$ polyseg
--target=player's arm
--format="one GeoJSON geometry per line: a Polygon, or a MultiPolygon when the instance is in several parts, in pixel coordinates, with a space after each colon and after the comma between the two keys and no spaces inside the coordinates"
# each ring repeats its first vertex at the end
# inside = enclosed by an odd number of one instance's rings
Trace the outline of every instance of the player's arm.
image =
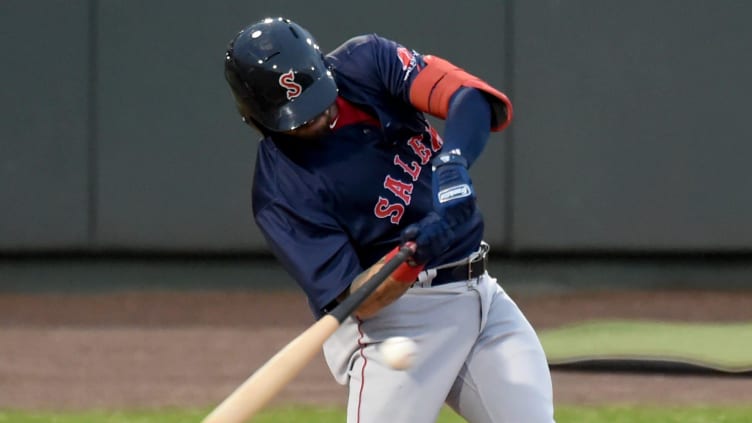
{"type": "MultiPolygon", "coordinates": [[[[445,252],[455,240],[455,235],[447,220],[442,218],[437,213],[430,213],[419,222],[405,228],[401,235],[402,242],[414,241],[416,245],[416,251],[408,261],[400,265],[364,302],[354,313],[359,319],[368,319],[396,300],[406,292],[418,278],[419,273],[423,270],[425,263],[445,252]]],[[[338,297],[338,301],[342,301],[351,293],[359,288],[387,262],[398,253],[400,247],[396,247],[376,263],[357,276],[345,292],[338,297]]]]}
{"type": "MultiPolygon", "coordinates": [[[[303,208],[280,207],[272,204],[256,212],[255,218],[271,250],[306,293],[315,314],[319,317],[335,308],[340,302],[364,283],[398,252],[397,247],[367,269],[363,270],[348,237],[329,216],[314,209],[307,209],[304,215],[297,215],[296,211],[303,208]]],[[[362,304],[355,312],[356,317],[367,319],[397,299],[412,285],[423,266],[439,247],[448,244],[448,240],[436,239],[451,236],[451,230],[443,230],[439,223],[432,223],[425,219],[421,222],[423,230],[418,226],[405,231],[405,240],[420,240],[424,248],[419,247],[410,261],[397,268],[362,304]],[[418,239],[418,231],[423,233],[422,238],[418,239]]]]}
{"type": "Polygon", "coordinates": [[[348,53],[355,59],[344,65],[342,72],[357,75],[360,83],[374,92],[385,91],[391,97],[402,101],[421,111],[442,119],[451,119],[450,111],[456,95],[464,88],[471,88],[480,92],[491,110],[490,131],[500,131],[509,125],[513,116],[512,104],[506,95],[478,77],[442,58],[432,55],[423,55],[394,41],[373,34],[355,38],[348,53]]]}
{"type": "Polygon", "coordinates": [[[424,112],[446,120],[450,115],[450,106],[453,98],[461,88],[474,88],[483,93],[492,110],[490,131],[500,131],[508,126],[511,121],[513,113],[512,105],[507,96],[486,82],[444,59],[430,55],[426,55],[421,57],[425,64],[416,74],[412,80],[409,89],[409,100],[412,105],[424,112]]]}
{"type": "Polygon", "coordinates": [[[431,62],[429,57],[425,68],[418,73],[410,89],[410,102],[421,110],[445,119],[444,142],[442,153],[460,155],[466,167],[472,165],[484,149],[491,131],[501,129],[508,125],[511,114],[511,104],[504,95],[478,79],[440,59],[431,62]]]}
{"type": "MultiPolygon", "coordinates": [[[[408,290],[416,279],[422,268],[422,266],[403,263],[400,267],[387,278],[360,306],[353,314],[360,319],[367,319],[374,316],[379,311],[396,300],[408,290]]],[[[373,265],[357,276],[347,289],[336,300],[341,303],[350,294],[354,292],[358,289],[383,267],[383,265],[394,255],[395,249],[373,265]]]]}
{"type": "Polygon", "coordinates": [[[422,55],[395,42],[378,36],[372,36],[367,44],[371,49],[370,57],[374,58],[375,79],[394,98],[398,98],[418,110],[445,120],[444,141],[443,153],[449,152],[460,153],[463,162],[468,166],[474,162],[484,149],[491,131],[500,131],[510,124],[512,116],[512,105],[506,95],[481,79],[444,59],[430,55],[422,55]]]}
{"type": "MultiPolygon", "coordinates": [[[[295,177],[271,179],[268,175],[275,175],[278,165],[265,149],[259,149],[259,156],[268,159],[257,161],[254,183],[254,217],[267,242],[269,248],[306,293],[315,316],[320,317],[335,308],[345,297],[358,288],[384,265],[398,250],[393,251],[365,270],[347,232],[332,215],[327,206],[328,200],[318,193],[315,197],[308,194],[324,192],[314,186],[296,190],[298,182],[304,179],[295,177]],[[297,195],[282,195],[283,192],[295,192],[297,195]],[[292,186],[282,184],[297,184],[292,186]]],[[[429,249],[419,247],[412,259],[412,263],[395,271],[362,305],[355,313],[363,318],[370,317],[403,294],[416,279],[422,268],[418,263],[423,263],[429,249]]],[[[441,242],[428,242],[432,239],[425,235],[421,243],[441,245],[441,242]]],[[[309,178],[305,182],[315,184],[316,180],[309,178]]],[[[439,233],[438,229],[424,233],[439,233]]],[[[415,237],[406,237],[404,241],[411,240],[415,237]]],[[[425,221],[422,226],[428,226],[429,222],[425,221]]]]}
{"type": "Polygon", "coordinates": [[[461,223],[475,213],[475,192],[468,171],[469,166],[478,158],[485,147],[491,131],[499,131],[508,125],[512,116],[512,105],[506,96],[479,78],[443,59],[433,56],[422,56],[423,66],[417,70],[409,85],[409,101],[416,108],[437,117],[445,119],[444,144],[441,151],[432,161],[433,179],[434,209],[454,224],[461,223]]]}

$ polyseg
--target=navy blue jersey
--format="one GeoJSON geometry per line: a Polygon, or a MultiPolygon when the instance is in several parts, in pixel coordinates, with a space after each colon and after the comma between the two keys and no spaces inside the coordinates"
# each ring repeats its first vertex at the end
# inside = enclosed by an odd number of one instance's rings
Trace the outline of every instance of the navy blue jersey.
{"type": "MultiPolygon", "coordinates": [[[[339,89],[340,100],[374,117],[373,121],[360,121],[337,127],[329,136],[315,141],[267,137],[260,142],[253,184],[253,209],[255,218],[272,251],[305,292],[315,316],[321,316],[323,308],[345,290],[357,275],[399,244],[401,231],[408,225],[418,221],[433,209],[430,160],[441,149],[442,140],[420,111],[410,103],[409,94],[412,82],[424,66],[423,56],[375,34],[351,39],[325,57],[339,89]]],[[[482,238],[483,222],[478,212],[456,232],[457,241],[450,250],[426,266],[431,267],[467,256],[477,248],[482,238]]]]}

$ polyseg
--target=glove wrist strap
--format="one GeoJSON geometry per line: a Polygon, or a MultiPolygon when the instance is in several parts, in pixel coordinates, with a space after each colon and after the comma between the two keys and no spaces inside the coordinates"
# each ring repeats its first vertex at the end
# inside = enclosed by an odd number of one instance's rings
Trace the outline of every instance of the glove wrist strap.
{"type": "MultiPolygon", "coordinates": [[[[394,270],[390,276],[394,280],[402,283],[411,284],[417,280],[419,274],[423,269],[425,265],[410,264],[412,261],[408,261],[403,263],[394,270]]],[[[400,250],[400,246],[397,246],[387,254],[384,258],[387,262],[397,254],[400,250]]]]}
{"type": "Polygon", "coordinates": [[[461,154],[460,149],[455,149],[448,152],[443,152],[437,156],[431,161],[432,167],[434,170],[438,167],[448,164],[459,164],[466,168],[467,168],[467,161],[461,154]]]}

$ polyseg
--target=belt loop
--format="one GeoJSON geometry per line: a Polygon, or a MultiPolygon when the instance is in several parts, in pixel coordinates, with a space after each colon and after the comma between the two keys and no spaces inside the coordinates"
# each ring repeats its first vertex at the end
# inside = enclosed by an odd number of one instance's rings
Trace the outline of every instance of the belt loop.
{"type": "Polygon", "coordinates": [[[432,280],[436,277],[437,271],[434,267],[433,269],[428,269],[421,271],[418,275],[418,279],[415,285],[422,287],[430,287],[432,280]]]}

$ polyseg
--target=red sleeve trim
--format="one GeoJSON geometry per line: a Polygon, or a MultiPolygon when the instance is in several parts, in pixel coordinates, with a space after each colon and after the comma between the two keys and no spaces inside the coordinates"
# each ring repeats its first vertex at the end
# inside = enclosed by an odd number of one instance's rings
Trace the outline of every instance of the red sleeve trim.
{"type": "Polygon", "coordinates": [[[435,56],[428,55],[423,57],[426,65],[417,75],[410,89],[410,100],[413,105],[420,110],[445,120],[448,113],[450,97],[461,87],[473,87],[486,93],[493,111],[491,131],[500,131],[508,126],[512,120],[513,112],[512,104],[507,96],[479,78],[470,74],[462,69],[445,60],[435,56]]]}

